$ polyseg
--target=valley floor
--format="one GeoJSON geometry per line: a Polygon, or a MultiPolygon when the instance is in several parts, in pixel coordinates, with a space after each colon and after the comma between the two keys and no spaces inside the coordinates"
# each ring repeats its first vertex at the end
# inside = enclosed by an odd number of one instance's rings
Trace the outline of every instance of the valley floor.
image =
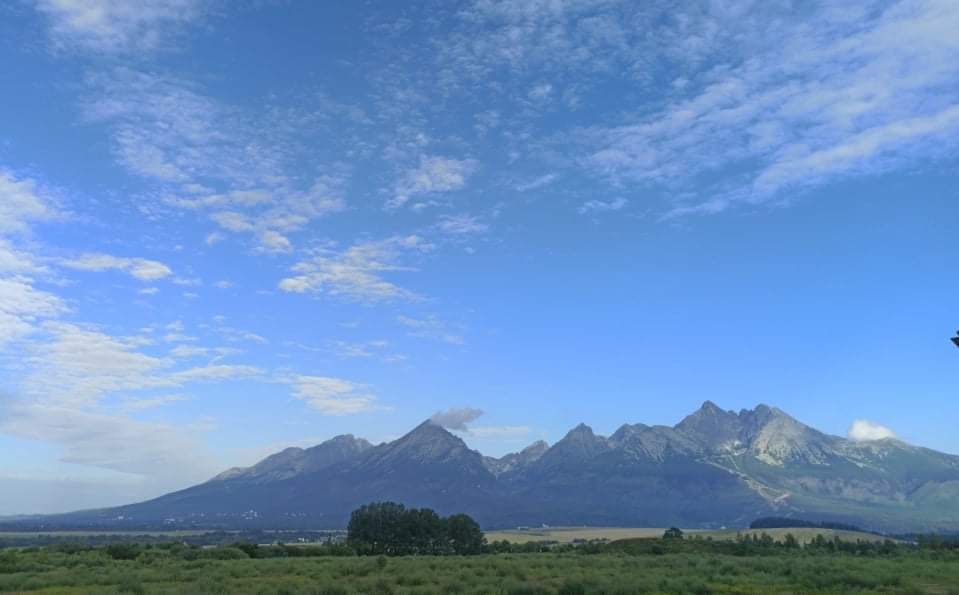
{"type": "Polygon", "coordinates": [[[108,593],[338,594],[355,593],[571,594],[582,593],[914,593],[959,594],[959,558],[951,553],[910,554],[891,557],[864,557],[845,555],[810,555],[739,557],[714,554],[671,554],[656,556],[557,554],[553,553],[486,555],[470,557],[347,557],[221,560],[186,560],[142,557],[136,560],[113,560],[98,553],[70,555],[40,550],[18,552],[15,562],[8,556],[0,570],[0,592],[57,594],[108,593]]]}

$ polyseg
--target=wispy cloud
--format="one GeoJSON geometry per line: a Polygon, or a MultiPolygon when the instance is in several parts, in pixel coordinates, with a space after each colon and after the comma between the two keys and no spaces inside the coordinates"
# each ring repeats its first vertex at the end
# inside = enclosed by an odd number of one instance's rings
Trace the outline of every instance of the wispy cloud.
{"type": "Polygon", "coordinates": [[[28,231],[30,224],[36,222],[54,219],[62,216],[49,193],[44,192],[36,181],[30,178],[16,176],[11,172],[0,169],[0,234],[21,233],[28,231]]]}
{"type": "Polygon", "coordinates": [[[142,340],[110,336],[96,329],[51,319],[43,324],[22,361],[26,376],[18,383],[16,396],[4,400],[0,409],[0,426],[3,432],[59,445],[63,450],[61,461],[179,481],[194,479],[209,473],[211,461],[204,458],[195,438],[197,427],[142,422],[130,417],[129,413],[160,404],[156,397],[126,397],[118,411],[105,405],[107,397],[159,388],[181,387],[198,382],[216,382],[259,374],[259,370],[249,366],[213,365],[180,369],[173,358],[154,357],[139,351],[142,340]]]}
{"type": "Polygon", "coordinates": [[[385,240],[360,242],[340,252],[323,250],[310,260],[300,262],[292,268],[297,275],[283,279],[279,284],[280,289],[287,292],[325,294],[361,302],[377,302],[401,299],[417,299],[417,294],[384,279],[385,273],[416,270],[399,263],[405,254],[429,252],[433,246],[418,235],[392,237],[385,240]]]}
{"type": "Polygon", "coordinates": [[[489,225],[481,221],[477,217],[467,214],[461,214],[457,215],[446,215],[441,217],[435,227],[443,233],[453,235],[467,235],[483,233],[489,230],[489,225]]]}
{"type": "Polygon", "coordinates": [[[231,106],[204,93],[198,86],[177,78],[122,68],[90,77],[85,113],[89,122],[106,124],[111,130],[115,157],[129,172],[164,185],[158,199],[151,202],[151,209],[165,208],[175,213],[204,212],[219,229],[207,235],[207,243],[211,245],[225,238],[223,232],[250,234],[261,252],[290,252],[293,247],[289,234],[303,230],[311,221],[347,208],[341,194],[346,175],[342,167],[330,166],[327,172],[304,184],[288,172],[295,170],[293,157],[301,148],[295,134],[268,116],[231,106]]]}
{"type": "Polygon", "coordinates": [[[0,347],[31,334],[37,330],[36,322],[48,318],[55,318],[66,311],[66,305],[58,296],[36,289],[27,279],[20,277],[0,278],[0,347]]]}
{"type": "Polygon", "coordinates": [[[442,427],[450,430],[463,431],[469,431],[468,424],[481,417],[484,413],[481,409],[467,407],[463,408],[452,408],[445,410],[436,412],[430,419],[431,422],[442,427]]]}
{"type": "Polygon", "coordinates": [[[526,182],[520,183],[515,186],[516,190],[521,192],[525,192],[543,187],[551,184],[559,178],[558,174],[550,173],[532,179],[526,182]]]}
{"type": "Polygon", "coordinates": [[[629,202],[623,198],[618,198],[610,201],[595,200],[590,200],[584,203],[577,209],[580,214],[593,214],[618,211],[624,208],[629,202]]]}
{"type": "Polygon", "coordinates": [[[111,270],[122,271],[141,281],[154,281],[171,276],[173,272],[167,265],[158,261],[140,258],[118,257],[100,253],[88,253],[74,259],[63,260],[60,264],[65,267],[81,271],[100,272],[111,270]]]}
{"type": "Polygon", "coordinates": [[[390,347],[390,342],[384,339],[376,339],[361,342],[339,341],[332,342],[334,352],[340,357],[347,358],[389,357],[383,352],[390,347]]]}
{"type": "Polygon", "coordinates": [[[49,19],[53,39],[57,46],[76,46],[100,52],[137,51],[154,48],[160,45],[164,34],[170,33],[170,29],[191,21],[202,15],[205,2],[198,0],[154,0],[144,3],[121,0],[36,0],[36,8],[49,19]]]}
{"type": "Polygon", "coordinates": [[[387,208],[398,208],[408,203],[412,198],[421,195],[447,192],[457,190],[463,187],[468,179],[476,170],[479,164],[475,159],[464,159],[460,160],[434,156],[421,156],[419,166],[410,170],[395,184],[393,197],[387,202],[387,208]]]}
{"type": "Polygon", "coordinates": [[[190,400],[191,397],[184,395],[165,395],[154,397],[130,398],[123,399],[122,407],[125,411],[134,412],[160,407],[172,403],[190,400]]]}
{"type": "Polygon", "coordinates": [[[839,178],[880,173],[894,165],[907,167],[941,155],[959,136],[959,91],[953,82],[959,77],[959,50],[953,33],[959,24],[959,6],[952,2],[874,2],[869,6],[824,4],[802,18],[771,19],[764,13],[764,32],[736,39],[737,32],[751,25],[752,16],[724,30],[716,27],[730,21],[728,12],[706,13],[685,22],[706,31],[718,33],[702,40],[705,47],[719,50],[720,65],[691,68],[675,96],[661,109],[619,125],[587,129],[580,137],[591,152],[580,161],[589,171],[618,183],[635,182],[661,185],[682,197],[670,215],[718,212],[737,204],[755,204],[779,199],[784,191],[818,185],[839,178]]]}
{"type": "Polygon", "coordinates": [[[462,335],[449,330],[448,325],[438,317],[434,315],[430,315],[420,318],[416,318],[403,315],[399,315],[396,319],[398,323],[408,329],[408,334],[415,337],[432,339],[455,345],[462,345],[465,341],[462,335]]]}
{"type": "Polygon", "coordinates": [[[344,379],[329,377],[302,375],[294,377],[291,381],[295,397],[304,401],[312,408],[326,415],[339,416],[354,414],[378,410],[385,408],[378,403],[376,397],[364,386],[344,379]]]}

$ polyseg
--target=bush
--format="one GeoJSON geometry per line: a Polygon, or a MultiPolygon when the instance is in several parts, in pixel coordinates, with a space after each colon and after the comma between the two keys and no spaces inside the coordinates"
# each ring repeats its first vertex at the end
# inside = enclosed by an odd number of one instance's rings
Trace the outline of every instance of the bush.
{"type": "Polygon", "coordinates": [[[108,556],[115,560],[134,560],[141,554],[141,547],[135,544],[111,544],[106,547],[105,551],[108,556]]]}
{"type": "Polygon", "coordinates": [[[248,554],[241,549],[235,547],[227,546],[225,547],[214,547],[201,550],[199,557],[203,559],[226,560],[248,559],[249,558],[248,554]]]}

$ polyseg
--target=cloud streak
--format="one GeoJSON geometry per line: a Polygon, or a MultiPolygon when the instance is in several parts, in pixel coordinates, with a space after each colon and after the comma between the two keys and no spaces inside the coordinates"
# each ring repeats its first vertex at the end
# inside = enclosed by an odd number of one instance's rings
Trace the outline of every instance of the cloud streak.
{"type": "Polygon", "coordinates": [[[86,253],[77,258],[62,261],[60,265],[71,269],[90,272],[101,272],[111,270],[115,270],[127,273],[136,279],[142,281],[154,281],[171,276],[173,272],[168,266],[161,262],[142,258],[132,258],[120,257],[99,253],[86,253]]]}
{"type": "Polygon", "coordinates": [[[320,376],[300,375],[291,380],[294,396],[303,401],[311,408],[316,410],[325,415],[334,416],[343,416],[379,410],[384,407],[377,403],[376,397],[364,386],[344,379],[320,376]]]}
{"type": "Polygon", "coordinates": [[[311,259],[297,264],[292,269],[297,275],[282,279],[278,285],[281,290],[291,293],[323,294],[341,298],[351,301],[371,303],[398,300],[416,300],[418,295],[389,281],[383,276],[389,273],[416,270],[410,267],[401,265],[400,261],[405,255],[429,252],[434,246],[417,235],[391,237],[385,240],[360,242],[340,252],[323,250],[311,259]]]}
{"type": "Polygon", "coordinates": [[[155,48],[161,44],[164,35],[170,33],[170,29],[194,20],[203,13],[203,2],[196,0],[153,0],[147,3],[136,3],[123,0],[36,0],[36,8],[49,19],[51,36],[58,47],[75,46],[99,52],[122,52],[155,48]]]}

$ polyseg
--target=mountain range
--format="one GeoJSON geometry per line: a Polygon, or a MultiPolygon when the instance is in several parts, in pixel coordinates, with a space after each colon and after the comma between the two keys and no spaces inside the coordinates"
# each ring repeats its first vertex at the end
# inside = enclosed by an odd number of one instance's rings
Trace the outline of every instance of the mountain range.
{"type": "Polygon", "coordinates": [[[914,446],[893,438],[861,442],[825,434],[803,424],[777,408],[764,405],[738,412],[726,411],[709,401],[673,427],[627,423],[606,438],[582,423],[551,446],[542,441],[500,458],[486,457],[468,447],[460,437],[427,420],[397,440],[376,445],[350,435],[339,436],[309,449],[288,448],[246,468],[233,468],[201,484],[145,502],[120,507],[45,517],[45,524],[56,525],[296,528],[344,528],[352,509],[371,501],[390,500],[447,514],[466,511],[486,528],[550,525],[725,527],[744,527],[756,518],[770,515],[849,523],[886,532],[954,531],[959,529],[959,457],[914,446]]]}

